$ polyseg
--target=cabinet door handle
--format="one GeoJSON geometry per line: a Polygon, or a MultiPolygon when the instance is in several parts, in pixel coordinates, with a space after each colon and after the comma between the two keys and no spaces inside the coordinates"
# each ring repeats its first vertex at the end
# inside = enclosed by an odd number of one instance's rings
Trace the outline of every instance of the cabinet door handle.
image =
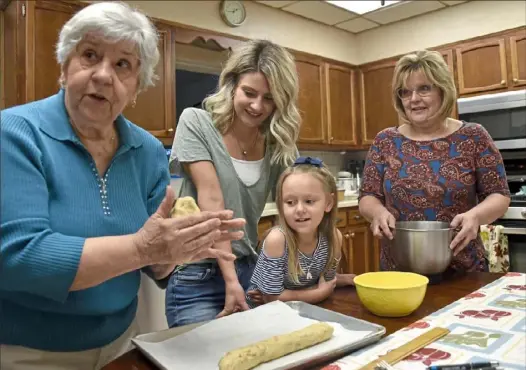
{"type": "Polygon", "coordinates": [[[175,130],[173,128],[169,128],[168,131],[170,133],[171,133],[175,130]]]}
{"type": "Polygon", "coordinates": [[[501,80],[501,85],[505,85],[506,81],[505,80],[501,80]]]}
{"type": "Polygon", "coordinates": [[[354,238],[355,234],[354,232],[349,235],[351,236],[349,237],[354,238]]]}
{"type": "Polygon", "coordinates": [[[360,220],[361,218],[361,216],[357,215],[355,215],[354,218],[356,220],[360,220]]]}
{"type": "Polygon", "coordinates": [[[519,79],[518,81],[518,78],[513,78],[513,82],[516,83],[518,83],[519,79]]]}
{"type": "Polygon", "coordinates": [[[347,233],[343,236],[347,239],[349,239],[351,237],[349,233],[347,233]]]}

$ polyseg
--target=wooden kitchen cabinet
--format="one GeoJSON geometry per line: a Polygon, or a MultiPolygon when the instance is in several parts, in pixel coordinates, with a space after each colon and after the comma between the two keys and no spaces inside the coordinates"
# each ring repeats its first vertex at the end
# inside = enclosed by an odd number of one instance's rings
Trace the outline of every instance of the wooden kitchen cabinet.
{"type": "Polygon", "coordinates": [[[61,28],[67,21],[81,6],[75,4],[56,1],[11,1],[6,8],[4,21],[5,41],[4,47],[6,86],[6,107],[41,99],[54,94],[59,90],[60,69],[55,56],[55,45],[58,40],[58,34],[61,28]]]}
{"type": "Polygon", "coordinates": [[[5,106],[5,84],[4,79],[5,63],[3,55],[4,53],[4,37],[5,35],[3,31],[4,29],[4,10],[0,8],[0,32],[0,47],[0,110],[3,110],[5,106]]]}
{"type": "Polygon", "coordinates": [[[325,69],[327,100],[327,118],[328,138],[329,144],[354,146],[358,144],[357,131],[356,102],[357,102],[356,79],[357,71],[351,68],[328,63],[325,63],[325,69]]]}
{"type": "MultiPolygon", "coordinates": [[[[7,107],[41,99],[57,93],[59,86],[60,69],[55,56],[55,47],[61,27],[86,4],[78,2],[53,0],[37,0],[35,1],[10,1],[5,10],[3,27],[4,39],[4,50],[2,54],[5,58],[4,64],[5,74],[5,106],[7,107]]],[[[129,107],[124,112],[125,117],[150,132],[161,140],[170,142],[175,128],[174,102],[175,98],[175,79],[173,30],[158,22],[160,37],[160,60],[155,73],[160,77],[155,86],[138,95],[137,103],[134,108],[129,107]]]]}
{"type": "Polygon", "coordinates": [[[325,71],[321,59],[307,57],[300,55],[296,55],[296,65],[299,81],[299,89],[298,106],[302,121],[298,142],[309,144],[327,144],[327,138],[326,102],[325,93],[325,71]]]}
{"type": "Polygon", "coordinates": [[[17,48],[17,44],[24,41],[20,35],[25,29],[17,24],[17,20],[21,18],[21,8],[12,2],[5,7],[2,11],[2,23],[0,31],[1,45],[2,49],[0,52],[0,78],[2,85],[2,90],[3,108],[5,108],[16,105],[20,98],[18,95],[24,90],[18,87],[24,82],[21,75],[25,61],[23,51],[17,48]]]}
{"type": "MultiPolygon", "coordinates": [[[[454,80],[456,81],[455,74],[455,68],[454,63],[453,50],[451,49],[447,49],[445,50],[441,50],[439,51],[444,59],[449,68],[454,80]]],[[[453,118],[458,119],[458,111],[456,102],[455,102],[451,116],[453,118]]],[[[458,92],[458,86],[456,86],[457,90],[457,94],[458,92]]]]}
{"type": "Polygon", "coordinates": [[[123,112],[124,116],[134,123],[140,126],[162,141],[166,145],[171,145],[174,136],[176,124],[175,119],[175,49],[174,30],[168,26],[158,23],[156,25],[159,36],[159,47],[160,58],[155,72],[158,77],[155,87],[151,87],[138,95],[135,107],[128,106],[123,112]]]}
{"type": "Polygon", "coordinates": [[[362,66],[360,73],[360,82],[361,126],[362,140],[362,144],[372,144],[376,135],[382,130],[386,128],[398,125],[399,119],[392,102],[391,91],[392,80],[395,68],[396,60],[388,60],[390,61],[379,63],[373,63],[362,66]]]}
{"type": "Polygon", "coordinates": [[[523,28],[516,30],[505,31],[496,35],[483,37],[471,42],[463,42],[455,47],[457,79],[460,96],[466,96],[510,90],[523,89],[526,84],[526,30],[523,28]]]}
{"type": "Polygon", "coordinates": [[[342,248],[346,253],[348,271],[343,273],[363,274],[361,273],[369,272],[370,245],[369,240],[369,228],[365,225],[360,226],[349,227],[343,235],[344,240],[342,248]]]}
{"type": "Polygon", "coordinates": [[[362,273],[380,271],[380,248],[378,240],[374,238],[370,229],[370,224],[360,213],[356,206],[351,208],[343,208],[338,211],[338,217],[339,222],[337,226],[343,236],[342,251],[342,257],[338,271],[340,273],[362,274],[362,273]]]}
{"type": "Polygon", "coordinates": [[[508,88],[508,84],[506,60],[505,37],[496,37],[463,44],[455,48],[456,58],[456,66],[458,74],[458,81],[459,95],[464,95],[508,88]]]}
{"type": "Polygon", "coordinates": [[[439,51],[450,70],[454,77],[455,70],[454,66],[453,51],[452,49],[448,49],[446,50],[441,50],[439,51]]]}
{"type": "Polygon", "coordinates": [[[360,214],[357,208],[352,208],[347,211],[347,226],[339,228],[342,233],[343,238],[342,251],[342,261],[340,265],[340,272],[345,273],[360,274],[379,270],[379,244],[374,239],[370,230],[369,224],[360,214]]]}
{"type": "Polygon", "coordinates": [[[302,119],[302,123],[298,143],[302,149],[310,144],[323,144],[326,149],[332,146],[354,146],[358,144],[356,103],[358,95],[356,89],[357,70],[346,66],[322,61],[321,59],[308,57],[298,54],[296,58],[296,66],[299,78],[299,99],[298,104],[302,119]]]}
{"type": "Polygon", "coordinates": [[[269,216],[265,217],[262,217],[259,222],[258,225],[258,243],[261,242],[266,232],[274,226],[275,218],[274,216],[269,216]]]}
{"type": "Polygon", "coordinates": [[[510,36],[509,40],[510,52],[511,76],[512,87],[516,87],[525,86],[526,84],[526,30],[521,30],[523,31],[519,32],[518,31],[516,35],[510,36]]]}

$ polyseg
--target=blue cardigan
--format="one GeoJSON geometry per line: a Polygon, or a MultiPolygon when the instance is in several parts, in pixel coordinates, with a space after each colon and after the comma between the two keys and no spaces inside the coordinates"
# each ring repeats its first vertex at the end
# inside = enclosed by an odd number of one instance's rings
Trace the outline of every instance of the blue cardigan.
{"type": "Polygon", "coordinates": [[[75,277],[86,238],[135,233],[155,211],[162,200],[170,180],[166,153],[160,141],[120,115],[116,120],[120,141],[120,145],[105,176],[105,191],[91,156],[72,129],[64,104],[64,91],[60,90],[58,94],[42,100],[4,110],[0,113],[1,143],[1,221],[0,268],[0,343],[53,351],[78,351],[104,346],[117,338],[128,328],[136,313],[140,271],[130,272],[88,289],[70,292],[70,287],[75,277]]]}

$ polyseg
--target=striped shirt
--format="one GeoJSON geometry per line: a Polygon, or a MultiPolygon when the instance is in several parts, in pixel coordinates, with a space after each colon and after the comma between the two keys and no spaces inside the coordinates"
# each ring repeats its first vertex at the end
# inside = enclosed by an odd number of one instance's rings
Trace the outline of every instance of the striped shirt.
{"type": "MultiPolygon", "coordinates": [[[[279,295],[285,290],[296,290],[309,288],[318,284],[319,279],[327,263],[329,252],[329,245],[326,237],[323,235],[318,238],[318,243],[312,255],[307,255],[298,250],[299,262],[301,268],[304,273],[298,276],[299,284],[290,279],[288,265],[288,249],[286,245],[284,255],[276,258],[269,257],[265,253],[265,244],[264,240],[251,280],[249,290],[257,290],[263,294],[270,295],[279,295]]],[[[335,278],[336,272],[336,267],[339,261],[335,261],[331,267],[324,275],[325,280],[329,281],[335,278]]],[[[251,302],[250,298],[247,294],[247,302],[251,308],[257,305],[253,302],[251,302]]]]}

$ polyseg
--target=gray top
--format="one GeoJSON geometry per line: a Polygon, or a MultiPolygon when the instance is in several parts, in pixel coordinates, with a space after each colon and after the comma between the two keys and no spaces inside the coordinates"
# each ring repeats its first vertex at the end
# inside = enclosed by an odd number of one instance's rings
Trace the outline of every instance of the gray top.
{"type": "Polygon", "coordinates": [[[257,226],[266,203],[267,197],[274,188],[280,175],[284,168],[281,164],[271,164],[272,148],[267,145],[259,179],[254,185],[246,186],[239,177],[235,169],[230,156],[224,144],[222,136],[213,124],[210,114],[202,109],[192,108],[186,108],[182,113],[178,123],[169,163],[171,173],[182,176],[183,180],[178,196],[193,196],[197,201],[197,190],[189,175],[180,164],[199,161],[210,161],[214,164],[221,188],[224,200],[225,208],[233,211],[236,218],[244,218],[246,222],[243,239],[231,242],[233,253],[238,257],[250,256],[257,257],[255,250],[258,238],[257,231],[257,226]]]}

